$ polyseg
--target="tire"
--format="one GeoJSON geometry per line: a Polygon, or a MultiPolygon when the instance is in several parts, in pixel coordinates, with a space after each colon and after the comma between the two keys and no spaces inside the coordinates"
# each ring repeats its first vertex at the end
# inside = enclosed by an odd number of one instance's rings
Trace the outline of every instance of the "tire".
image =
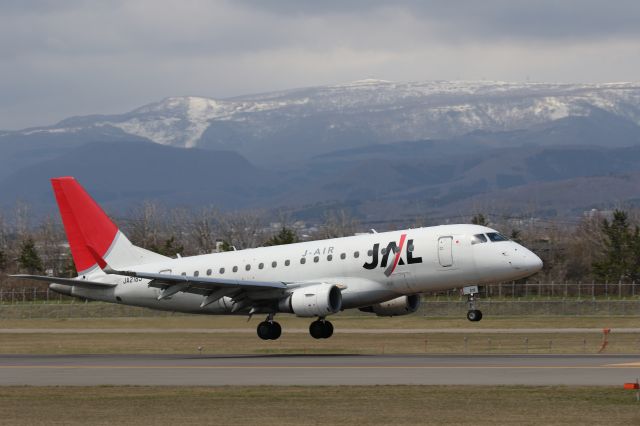
{"type": "Polygon", "coordinates": [[[270,338],[270,324],[266,321],[262,321],[257,327],[257,331],[258,337],[262,339],[263,340],[269,340],[270,338]]]}
{"type": "Polygon", "coordinates": [[[316,339],[320,339],[323,338],[325,329],[322,322],[318,320],[317,320],[313,322],[312,322],[309,327],[309,331],[311,336],[316,339]]]}
{"type": "Polygon", "coordinates": [[[467,313],[467,319],[472,322],[476,322],[479,321],[479,317],[481,317],[481,313],[479,316],[479,312],[481,311],[475,310],[469,310],[467,313]]]}
{"type": "Polygon", "coordinates": [[[481,320],[483,316],[481,311],[479,310],[476,312],[478,313],[478,317],[476,321],[480,321],[481,320]]]}
{"type": "Polygon", "coordinates": [[[269,339],[272,340],[276,340],[281,336],[282,330],[280,324],[274,321],[274,322],[270,323],[269,326],[269,339]]]}
{"type": "Polygon", "coordinates": [[[328,338],[332,336],[334,329],[334,328],[331,322],[327,321],[326,320],[323,324],[323,338],[328,338]]]}

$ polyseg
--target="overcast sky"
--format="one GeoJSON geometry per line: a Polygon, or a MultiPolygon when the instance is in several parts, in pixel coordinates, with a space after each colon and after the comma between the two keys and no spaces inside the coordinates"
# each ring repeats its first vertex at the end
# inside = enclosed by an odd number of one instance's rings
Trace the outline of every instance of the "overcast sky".
{"type": "Polygon", "coordinates": [[[367,78],[406,81],[441,79],[482,79],[518,81],[579,82],[640,81],[640,0],[557,0],[369,1],[237,0],[233,1],[193,0],[169,1],[150,0],[94,1],[68,0],[1,0],[0,5],[0,130],[50,124],[68,116],[98,113],[120,113],[168,96],[197,95],[218,98],[297,87],[340,83],[367,78]]]}

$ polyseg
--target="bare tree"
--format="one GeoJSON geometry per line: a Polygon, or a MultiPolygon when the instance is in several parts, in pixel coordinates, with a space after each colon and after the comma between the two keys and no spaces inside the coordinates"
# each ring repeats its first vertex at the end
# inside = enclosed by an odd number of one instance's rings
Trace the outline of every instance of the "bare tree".
{"type": "Polygon", "coordinates": [[[354,235],[356,233],[358,226],[357,220],[344,210],[340,210],[338,211],[330,211],[325,214],[324,224],[317,233],[318,238],[321,239],[335,238],[354,235]]]}
{"type": "Polygon", "coordinates": [[[7,234],[6,225],[1,211],[0,214],[0,271],[3,270],[7,267],[8,260],[7,241],[7,234]]]}
{"type": "Polygon", "coordinates": [[[14,209],[15,223],[16,231],[19,239],[22,240],[28,236],[30,228],[30,221],[31,209],[29,204],[23,201],[17,201],[14,209]]]}
{"type": "Polygon", "coordinates": [[[149,201],[145,201],[139,206],[134,208],[130,216],[130,240],[136,245],[149,249],[160,245],[161,212],[159,207],[155,202],[149,201]]]}
{"type": "Polygon", "coordinates": [[[44,271],[49,271],[56,276],[63,268],[65,247],[64,246],[65,236],[59,223],[48,215],[38,227],[35,235],[35,239],[38,245],[40,254],[42,259],[44,271]]]}
{"type": "Polygon", "coordinates": [[[194,245],[189,237],[190,233],[191,224],[193,221],[193,216],[190,211],[184,208],[174,208],[167,213],[162,223],[164,226],[163,230],[161,234],[165,242],[171,239],[174,240],[175,245],[182,248],[180,255],[194,255],[198,253],[194,245]]]}
{"type": "Polygon", "coordinates": [[[264,239],[262,216],[259,212],[245,212],[243,213],[230,213],[219,216],[219,224],[222,237],[224,241],[235,248],[240,249],[256,247],[262,244],[264,239]]]}
{"type": "Polygon", "coordinates": [[[212,207],[208,207],[196,212],[191,224],[191,232],[190,232],[192,239],[195,243],[195,251],[199,254],[211,253],[216,247],[216,240],[217,224],[219,220],[220,214],[217,210],[212,207]]]}

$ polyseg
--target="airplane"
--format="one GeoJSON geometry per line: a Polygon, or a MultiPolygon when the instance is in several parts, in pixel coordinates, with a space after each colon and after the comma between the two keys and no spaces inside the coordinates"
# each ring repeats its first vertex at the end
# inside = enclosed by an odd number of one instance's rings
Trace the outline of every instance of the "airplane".
{"type": "Polygon", "coordinates": [[[315,339],[326,339],[333,334],[334,327],[327,317],[347,309],[356,309],[382,316],[395,316],[413,313],[419,308],[421,293],[461,288],[468,297],[467,319],[473,322],[482,320],[482,313],[476,306],[479,285],[521,279],[542,269],[542,260],[526,248],[488,227],[468,224],[445,225],[386,232],[375,232],[347,237],[184,257],[170,258],[133,245],[77,181],[74,177],[57,177],[51,182],[78,275],[72,278],[19,274],[14,277],[48,282],[52,290],[67,295],[93,300],[170,311],[198,314],[245,315],[266,314],[266,319],[257,325],[257,335],[264,340],[277,340],[283,329],[274,319],[276,314],[286,313],[316,319],[310,324],[309,333],[315,339]]]}

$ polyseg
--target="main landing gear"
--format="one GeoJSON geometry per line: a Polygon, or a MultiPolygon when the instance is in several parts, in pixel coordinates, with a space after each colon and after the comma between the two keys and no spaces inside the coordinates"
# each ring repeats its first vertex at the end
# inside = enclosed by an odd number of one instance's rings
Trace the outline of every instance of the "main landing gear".
{"type": "Polygon", "coordinates": [[[282,329],[279,323],[273,320],[274,314],[269,314],[266,320],[260,323],[257,328],[257,333],[260,338],[264,340],[274,340],[278,339],[281,335],[282,329]]]}
{"type": "MultiPolygon", "coordinates": [[[[266,319],[266,320],[258,324],[257,329],[258,338],[259,337],[264,340],[277,340],[281,335],[282,329],[279,323],[273,320],[275,314],[269,314],[266,319]]],[[[310,335],[316,339],[325,339],[332,336],[334,329],[332,323],[322,317],[311,323],[309,329],[310,335]]]]}
{"type": "Polygon", "coordinates": [[[333,327],[332,323],[328,321],[321,317],[317,320],[311,323],[309,329],[310,335],[316,339],[325,339],[331,337],[333,333],[333,327]]]}
{"type": "Polygon", "coordinates": [[[469,309],[467,313],[467,318],[469,321],[476,322],[482,320],[482,312],[476,308],[476,302],[479,291],[477,286],[469,286],[463,288],[463,294],[467,296],[467,302],[469,309]]]}

